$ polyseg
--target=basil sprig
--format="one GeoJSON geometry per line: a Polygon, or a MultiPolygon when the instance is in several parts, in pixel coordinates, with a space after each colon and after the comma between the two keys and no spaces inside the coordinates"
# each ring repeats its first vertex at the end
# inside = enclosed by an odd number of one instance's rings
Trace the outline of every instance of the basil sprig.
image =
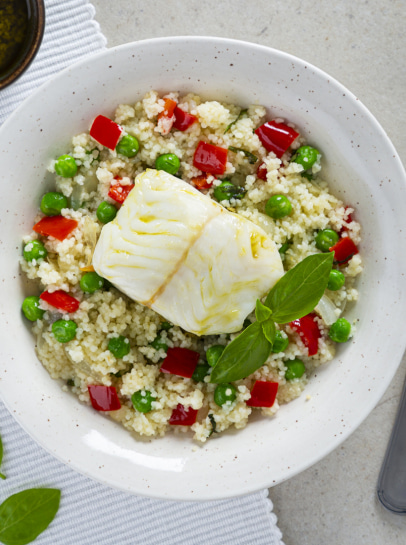
{"type": "Polygon", "coordinates": [[[210,382],[219,383],[224,383],[236,381],[249,375],[256,371],[266,360],[270,354],[272,346],[263,333],[261,322],[254,322],[242,333],[227,346],[212,371],[210,382]]]}
{"type": "MultiPolygon", "coordinates": [[[[0,438],[0,465],[1,465],[3,457],[3,446],[1,436],[0,438]]],[[[0,478],[2,479],[6,479],[5,475],[0,472],[0,478]]]]}
{"type": "Polygon", "coordinates": [[[270,318],[272,314],[272,310],[269,307],[262,304],[260,300],[256,300],[256,307],[255,311],[256,319],[259,322],[264,322],[270,318]]]}
{"type": "Polygon", "coordinates": [[[60,491],[56,489],[46,488],[39,488],[35,489],[28,489],[13,495],[6,499],[0,506],[0,542],[6,545],[25,545],[33,541],[47,528],[54,518],[58,510],[60,501],[60,491]]]}
{"type": "Polygon", "coordinates": [[[226,347],[213,369],[211,374],[210,383],[225,383],[240,380],[250,375],[262,366],[270,355],[276,332],[275,323],[283,324],[302,317],[311,312],[315,307],[326,289],[333,262],[334,254],[330,253],[316,254],[308,257],[290,270],[278,281],[268,294],[264,305],[258,299],[255,312],[257,320],[248,327],[226,347]]]}
{"type": "Polygon", "coordinates": [[[270,319],[266,321],[262,323],[261,322],[262,330],[263,334],[268,341],[271,345],[272,348],[275,338],[276,334],[276,330],[275,323],[272,319],[270,319]]]}
{"type": "Polygon", "coordinates": [[[322,296],[327,286],[330,271],[333,263],[334,252],[316,254],[308,257],[290,270],[276,283],[269,293],[264,303],[272,310],[272,317],[275,322],[281,324],[287,323],[304,316],[311,312],[315,307],[322,296]]]}

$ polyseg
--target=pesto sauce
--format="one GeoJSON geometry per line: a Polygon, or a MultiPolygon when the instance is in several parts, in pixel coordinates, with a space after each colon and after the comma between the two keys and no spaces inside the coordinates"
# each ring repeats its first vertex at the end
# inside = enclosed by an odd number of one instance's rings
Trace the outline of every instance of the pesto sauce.
{"type": "Polygon", "coordinates": [[[17,58],[23,47],[27,33],[28,25],[28,13],[26,0],[0,0],[0,76],[4,74],[17,58]]]}

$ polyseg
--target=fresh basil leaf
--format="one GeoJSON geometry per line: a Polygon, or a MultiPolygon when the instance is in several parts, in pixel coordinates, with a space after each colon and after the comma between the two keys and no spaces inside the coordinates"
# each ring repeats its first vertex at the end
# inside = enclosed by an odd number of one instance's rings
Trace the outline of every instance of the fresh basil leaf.
{"type": "Polygon", "coordinates": [[[256,319],[259,322],[263,322],[271,317],[272,313],[271,309],[263,304],[261,302],[258,298],[256,302],[256,307],[255,311],[256,319]]]}
{"type": "Polygon", "coordinates": [[[275,322],[272,320],[268,320],[261,323],[263,333],[267,340],[273,345],[275,339],[276,331],[275,322]]]}
{"type": "Polygon", "coordinates": [[[272,346],[266,338],[259,322],[254,322],[249,326],[227,346],[214,367],[211,374],[210,383],[226,383],[242,379],[250,375],[264,364],[270,353],[272,346]]]}
{"type": "Polygon", "coordinates": [[[326,289],[334,257],[333,252],[328,253],[314,254],[306,258],[286,273],[275,285],[268,294],[265,303],[272,311],[272,319],[277,323],[286,323],[302,317],[311,312],[315,307],[326,289]]]}
{"type": "MultiPolygon", "coordinates": [[[[1,436],[0,438],[0,465],[1,465],[3,457],[3,446],[1,436]]],[[[2,479],[6,479],[5,475],[1,473],[0,474],[0,478],[2,479]]]]}
{"type": "Polygon", "coordinates": [[[248,113],[248,109],[243,109],[245,110],[241,110],[239,114],[235,120],[228,125],[224,132],[225,135],[229,130],[230,130],[233,125],[237,123],[242,116],[247,114],[248,113]]]}
{"type": "Polygon", "coordinates": [[[0,506],[0,542],[6,545],[25,545],[33,541],[47,528],[54,518],[59,508],[60,498],[61,493],[58,489],[44,488],[28,489],[13,495],[6,499],[0,506]]]}
{"type": "Polygon", "coordinates": [[[233,152],[237,153],[238,152],[242,152],[248,159],[250,164],[254,164],[258,161],[258,157],[252,153],[247,150],[240,148],[235,147],[233,146],[229,146],[228,149],[233,152]]]}

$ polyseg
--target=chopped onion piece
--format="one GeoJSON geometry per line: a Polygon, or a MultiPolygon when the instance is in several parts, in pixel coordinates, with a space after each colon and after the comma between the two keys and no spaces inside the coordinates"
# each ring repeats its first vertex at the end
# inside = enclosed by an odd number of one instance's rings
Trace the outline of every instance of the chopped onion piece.
{"type": "Polygon", "coordinates": [[[75,362],[69,353],[67,347],[63,347],[65,354],[70,362],[76,370],[85,374],[91,377],[96,380],[101,382],[103,378],[102,374],[96,371],[92,370],[91,365],[84,360],[79,362],[75,362]]]}
{"type": "Polygon", "coordinates": [[[327,325],[332,325],[340,316],[341,312],[326,295],[323,295],[318,304],[315,308],[315,310],[321,317],[326,324],[327,325]]]}
{"type": "Polygon", "coordinates": [[[85,266],[88,267],[92,264],[92,260],[95,247],[97,242],[98,228],[97,224],[88,217],[87,216],[84,218],[83,231],[84,245],[89,248],[88,258],[85,266]]]}

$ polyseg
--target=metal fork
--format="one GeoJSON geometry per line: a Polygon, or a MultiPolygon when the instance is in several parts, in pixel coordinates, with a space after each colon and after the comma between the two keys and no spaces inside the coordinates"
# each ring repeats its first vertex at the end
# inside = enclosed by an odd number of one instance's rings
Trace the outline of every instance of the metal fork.
{"type": "Polygon", "coordinates": [[[384,459],[378,480],[377,489],[378,498],[384,507],[394,513],[406,515],[406,380],[405,382],[395,422],[384,459]]]}

